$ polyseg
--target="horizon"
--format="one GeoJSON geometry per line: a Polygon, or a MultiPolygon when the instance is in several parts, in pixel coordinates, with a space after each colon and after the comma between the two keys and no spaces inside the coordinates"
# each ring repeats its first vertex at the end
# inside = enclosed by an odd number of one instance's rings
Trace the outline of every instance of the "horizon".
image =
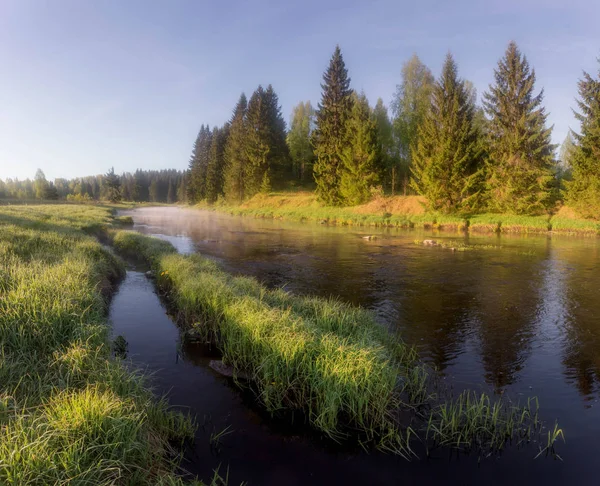
{"type": "Polygon", "coordinates": [[[315,2],[280,6],[263,0],[259,8],[239,2],[235,6],[205,5],[189,1],[171,5],[132,1],[125,4],[112,0],[96,6],[68,0],[45,5],[30,1],[9,0],[0,4],[0,94],[0,179],[32,179],[39,167],[49,180],[105,174],[112,166],[117,174],[137,170],[186,169],[200,124],[220,125],[227,121],[242,90],[248,97],[258,85],[274,85],[288,126],[293,106],[309,99],[315,108],[320,100],[322,75],[337,43],[341,46],[353,89],[365,92],[372,107],[380,96],[388,108],[400,78],[401,65],[415,52],[437,77],[447,51],[455,56],[461,77],[475,83],[479,103],[493,77],[493,71],[511,39],[515,40],[536,72],[536,93],[543,89],[549,125],[554,125],[552,141],[561,144],[569,129],[579,130],[572,112],[577,94],[577,83],[583,72],[597,73],[600,36],[595,24],[600,8],[578,0],[568,5],[557,2],[496,2],[482,6],[471,0],[450,4],[434,1],[418,5],[399,5],[387,0],[369,4],[330,2],[325,6],[315,2]]]}

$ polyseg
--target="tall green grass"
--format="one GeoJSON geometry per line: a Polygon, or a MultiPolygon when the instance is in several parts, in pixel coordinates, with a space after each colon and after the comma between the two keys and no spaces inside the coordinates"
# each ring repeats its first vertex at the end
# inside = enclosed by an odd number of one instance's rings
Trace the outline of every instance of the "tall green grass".
{"type": "Polygon", "coordinates": [[[169,410],[165,401],[157,401],[150,392],[143,377],[129,371],[118,361],[111,359],[106,321],[107,303],[112,287],[124,273],[123,265],[82,230],[107,225],[111,220],[110,209],[90,206],[53,205],[28,207],[7,206],[0,208],[0,484],[13,485],[84,484],[89,485],[181,483],[173,473],[176,467],[174,442],[193,436],[194,429],[191,420],[169,410]]]}
{"type": "Polygon", "coordinates": [[[232,368],[234,378],[248,377],[258,400],[271,413],[298,411],[304,412],[311,426],[337,441],[356,433],[360,442],[371,442],[381,449],[408,457],[414,456],[413,445],[421,441],[444,445],[457,445],[466,450],[497,450],[520,433],[521,427],[532,427],[533,416],[522,408],[505,406],[503,401],[494,401],[484,394],[469,394],[456,404],[433,392],[435,378],[419,361],[415,350],[392,335],[376,322],[371,312],[331,299],[296,296],[279,289],[269,290],[252,278],[232,276],[221,270],[215,262],[196,254],[187,256],[177,254],[168,243],[135,233],[122,231],[115,234],[113,243],[118,250],[126,254],[142,256],[152,262],[158,285],[167,296],[192,333],[215,342],[223,353],[223,361],[232,368]],[[485,430],[481,429],[482,411],[476,412],[473,406],[481,401],[491,412],[495,420],[485,421],[485,430]],[[521,423],[511,418],[518,411],[523,414],[521,423]]]}

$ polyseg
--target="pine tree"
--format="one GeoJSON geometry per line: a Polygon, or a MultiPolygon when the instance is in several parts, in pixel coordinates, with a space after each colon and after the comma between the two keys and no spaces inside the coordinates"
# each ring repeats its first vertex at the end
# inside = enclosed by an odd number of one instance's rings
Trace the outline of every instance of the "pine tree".
{"type": "Polygon", "coordinates": [[[323,75],[322,98],[318,106],[316,128],[314,132],[313,143],[315,149],[316,161],[314,165],[314,176],[316,184],[316,192],[320,200],[327,204],[334,205],[339,205],[342,201],[339,188],[339,170],[341,165],[342,154],[347,142],[347,122],[352,110],[352,91],[350,87],[350,79],[339,47],[337,45],[327,70],[323,75]]]}
{"type": "Polygon", "coordinates": [[[222,127],[213,129],[212,141],[210,149],[209,160],[206,179],[206,196],[207,202],[212,203],[216,202],[219,196],[223,195],[223,177],[224,153],[229,131],[229,124],[226,124],[222,127]]]}
{"type": "Polygon", "coordinates": [[[274,187],[281,188],[291,179],[293,174],[292,165],[292,161],[286,139],[286,124],[282,114],[281,108],[278,97],[271,85],[268,85],[264,95],[267,112],[267,116],[270,148],[268,160],[269,167],[268,178],[274,187]]]}
{"type": "Polygon", "coordinates": [[[574,134],[575,144],[570,161],[572,169],[572,181],[567,183],[567,194],[566,201],[584,216],[598,218],[600,213],[600,69],[596,80],[585,71],[578,84],[579,98],[578,102],[579,112],[574,113],[581,124],[581,134],[574,134]]]}
{"type": "Polygon", "coordinates": [[[292,178],[301,184],[312,179],[312,169],[314,162],[315,155],[311,140],[311,136],[314,129],[315,121],[315,112],[309,100],[306,102],[300,102],[293,110],[291,119],[290,130],[287,136],[287,142],[292,162],[292,178]]]}
{"type": "Polygon", "coordinates": [[[434,85],[431,98],[431,106],[420,126],[417,145],[412,149],[412,175],[411,186],[420,194],[426,197],[431,208],[448,212],[455,210],[474,209],[481,186],[481,169],[483,152],[480,134],[475,123],[475,108],[474,101],[464,80],[459,78],[456,64],[452,56],[448,54],[445,61],[440,78],[434,85]]]}
{"type": "Polygon", "coordinates": [[[224,164],[225,164],[223,176],[224,180],[224,194],[226,199],[232,202],[242,202],[244,198],[244,175],[247,162],[244,145],[246,134],[246,123],[247,101],[246,96],[242,93],[234,110],[230,123],[229,137],[228,137],[224,153],[224,164]]]}
{"type": "Polygon", "coordinates": [[[352,110],[346,124],[347,143],[341,153],[341,165],[338,169],[339,179],[339,191],[342,203],[346,205],[356,205],[364,203],[369,199],[373,185],[378,181],[377,166],[378,157],[377,142],[377,129],[375,121],[371,118],[371,111],[366,96],[353,94],[352,110]]]}
{"type": "Polygon", "coordinates": [[[103,176],[103,185],[105,188],[107,197],[110,202],[117,202],[121,200],[120,182],[119,178],[115,173],[113,167],[103,176]]]}
{"type": "Polygon", "coordinates": [[[535,72],[512,41],[494,73],[495,82],[484,95],[484,106],[489,119],[487,124],[489,155],[489,163],[487,169],[487,186],[490,210],[523,214],[538,213],[551,207],[554,183],[552,171],[554,147],[551,143],[551,135],[552,127],[546,128],[547,115],[542,105],[543,91],[534,96],[535,72]]]}

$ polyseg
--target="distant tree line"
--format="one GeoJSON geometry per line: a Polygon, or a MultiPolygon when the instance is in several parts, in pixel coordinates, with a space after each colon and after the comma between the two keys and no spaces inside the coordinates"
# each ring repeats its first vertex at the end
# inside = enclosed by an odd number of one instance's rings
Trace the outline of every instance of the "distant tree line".
{"type": "Polygon", "coordinates": [[[125,173],[117,176],[112,168],[107,174],[77,178],[69,180],[60,178],[51,181],[47,180],[42,170],[38,169],[34,179],[19,180],[15,179],[0,180],[0,198],[23,200],[41,199],[54,200],[62,199],[77,201],[95,201],[102,200],[117,201],[122,200],[142,202],[174,203],[187,201],[187,176],[184,171],[172,170],[163,170],[157,171],[137,169],[135,173],[125,173]]]}

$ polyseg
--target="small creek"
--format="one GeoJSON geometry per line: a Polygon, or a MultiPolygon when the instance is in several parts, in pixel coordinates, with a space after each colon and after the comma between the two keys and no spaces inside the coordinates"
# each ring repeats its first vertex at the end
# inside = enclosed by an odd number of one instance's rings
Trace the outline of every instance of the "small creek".
{"type": "Polygon", "coordinates": [[[439,248],[420,248],[412,240],[426,237],[459,239],[463,237],[429,232],[328,227],[229,217],[215,213],[168,208],[146,208],[128,212],[136,221],[133,229],[169,240],[183,253],[199,252],[220,262],[228,271],[254,276],[270,287],[284,285],[293,292],[335,296],[375,310],[382,324],[399,331],[408,342],[416,345],[424,359],[440,368],[445,380],[460,389],[468,387],[479,390],[504,392],[517,399],[538,395],[544,420],[558,418],[568,440],[557,448],[564,461],[543,457],[533,460],[538,448],[533,443],[521,450],[511,446],[500,456],[478,462],[475,456],[450,457],[447,451],[439,451],[432,459],[406,460],[389,455],[337,447],[297,428],[275,423],[257,409],[252,399],[207,365],[216,355],[201,345],[182,342],[178,330],[143,272],[130,270],[112,302],[110,313],[114,335],[123,335],[129,343],[128,357],[133,365],[151,372],[153,385],[158,394],[168,393],[169,402],[195,415],[200,425],[194,446],[187,451],[182,467],[206,480],[219,465],[222,476],[228,468],[231,486],[246,481],[249,485],[342,484],[596,484],[595,460],[600,447],[600,406],[598,399],[600,340],[600,276],[597,271],[600,255],[598,241],[592,238],[479,236],[470,240],[503,248],[453,254],[439,248]],[[210,436],[228,427],[233,432],[224,436],[218,451],[210,447],[210,436]],[[379,239],[366,242],[360,235],[376,234],[379,239]]]}

